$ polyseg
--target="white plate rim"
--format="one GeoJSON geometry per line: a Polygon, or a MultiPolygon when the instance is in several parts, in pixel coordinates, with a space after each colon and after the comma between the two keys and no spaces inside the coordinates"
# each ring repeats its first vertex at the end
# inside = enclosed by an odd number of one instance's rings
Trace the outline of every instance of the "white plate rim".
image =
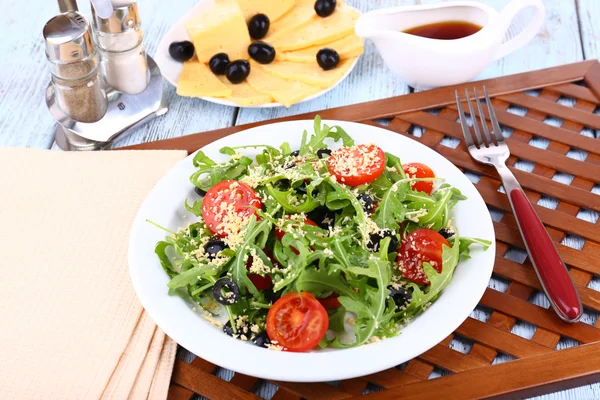
{"type": "MultiPolygon", "coordinates": [[[[191,9],[170,28],[163,36],[157,48],[154,59],[161,71],[162,77],[177,89],[177,81],[184,65],[173,60],[168,53],[169,44],[175,41],[191,40],[186,30],[181,28],[186,21],[192,16],[198,15],[194,10],[203,10],[213,0],[200,0],[198,4],[191,9]]],[[[245,108],[268,108],[285,107],[282,103],[276,102],[266,104],[246,106],[242,106],[236,103],[223,98],[204,96],[199,98],[206,101],[225,106],[245,108]]],[[[362,55],[357,57],[345,74],[333,85],[294,104],[295,105],[310,101],[327,93],[335,88],[353,71],[362,55]]],[[[359,9],[349,6],[354,9],[360,13],[359,9]]]]}
{"type": "MultiPolygon", "coordinates": [[[[152,251],[148,252],[148,246],[154,247],[155,243],[143,243],[142,238],[153,228],[145,221],[151,214],[152,204],[177,176],[191,171],[191,159],[195,153],[178,163],[152,190],[140,208],[133,224],[130,236],[129,255],[130,274],[134,289],[140,301],[150,316],[164,332],[189,351],[217,365],[237,372],[264,379],[301,382],[333,381],[367,375],[398,365],[419,355],[433,347],[454,331],[469,315],[483,295],[492,273],[495,254],[495,237],[491,217],[483,200],[471,182],[449,161],[431,149],[415,141],[381,128],[350,122],[329,120],[324,122],[330,125],[341,125],[359,142],[373,142],[372,138],[384,135],[386,139],[416,148],[438,167],[434,171],[443,168],[446,174],[463,177],[451,183],[459,187],[469,198],[461,205],[468,208],[468,213],[482,219],[475,224],[492,244],[486,252],[478,250],[473,252],[471,260],[460,263],[451,282],[435,303],[406,327],[399,336],[356,348],[302,353],[277,352],[264,349],[230,338],[195,314],[185,300],[177,296],[168,296],[166,284],[169,280],[152,251]],[[417,324],[432,328],[430,335],[409,336],[418,338],[422,343],[398,349],[397,344],[403,344],[405,333],[417,324]],[[465,272],[476,285],[472,290],[460,290],[456,284],[458,275],[465,272]],[[450,292],[453,300],[460,301],[460,310],[449,307],[450,295],[443,297],[450,292]],[[201,339],[187,331],[193,328],[199,328],[201,339]],[[160,282],[153,282],[154,288],[146,281],[150,275],[160,282]],[[436,315],[441,322],[432,322],[436,315]],[[142,261],[145,257],[154,261],[142,261]],[[366,141],[358,138],[369,137],[366,141]]],[[[274,136],[271,144],[281,144],[282,140],[276,133],[283,131],[301,133],[302,129],[312,129],[313,120],[297,120],[264,125],[248,129],[218,140],[201,149],[211,156],[218,155],[218,149],[233,140],[237,144],[251,142],[257,135],[272,132],[274,136]]],[[[405,158],[404,162],[425,161],[421,158],[415,159],[413,154],[403,154],[384,147],[388,151],[405,158]]],[[[180,183],[187,182],[188,176],[179,176],[180,183]]],[[[459,228],[462,221],[456,221],[459,228]]],[[[165,238],[161,233],[156,237],[165,238]]]]}

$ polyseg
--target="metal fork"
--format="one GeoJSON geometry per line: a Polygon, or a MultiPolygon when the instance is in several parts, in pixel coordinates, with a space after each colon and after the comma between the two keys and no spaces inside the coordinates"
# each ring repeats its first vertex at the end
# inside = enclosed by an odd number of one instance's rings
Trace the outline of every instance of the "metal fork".
{"type": "Polygon", "coordinates": [[[550,237],[520,185],[505,163],[510,154],[509,149],[505,141],[487,91],[484,85],[484,97],[492,127],[490,132],[476,88],[474,91],[474,98],[477,108],[478,120],[468,90],[465,89],[466,102],[473,122],[473,128],[475,135],[472,135],[460,100],[458,91],[455,92],[460,121],[466,144],[470,154],[475,160],[495,167],[499,174],[506,192],[528,254],[542,287],[555,311],[562,320],[573,323],[581,318],[583,310],[580,298],[566,267],[562,261],[550,237]]]}

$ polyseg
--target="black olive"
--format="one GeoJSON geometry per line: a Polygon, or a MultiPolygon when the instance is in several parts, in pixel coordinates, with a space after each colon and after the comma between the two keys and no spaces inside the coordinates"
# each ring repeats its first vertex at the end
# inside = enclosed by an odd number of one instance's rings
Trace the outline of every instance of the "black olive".
{"type": "Polygon", "coordinates": [[[235,84],[243,82],[248,76],[250,72],[250,65],[248,61],[244,60],[237,60],[228,64],[226,70],[226,76],[229,81],[235,84]]]}
{"type": "Polygon", "coordinates": [[[229,305],[234,304],[239,300],[240,293],[238,285],[229,278],[222,278],[215,282],[213,289],[213,293],[215,300],[221,304],[225,305],[229,305]],[[227,289],[229,294],[225,295],[221,292],[223,288],[227,289]]]}
{"type": "Polygon", "coordinates": [[[262,332],[259,334],[252,340],[254,344],[260,347],[267,348],[267,345],[271,344],[270,340],[266,332],[262,332]]]}
{"type": "Polygon", "coordinates": [[[322,149],[317,150],[316,155],[321,159],[325,158],[325,156],[329,156],[332,154],[332,150],[326,148],[322,148],[322,149]]]}
{"type": "Polygon", "coordinates": [[[272,62],[275,58],[276,52],[274,48],[270,45],[264,42],[258,41],[252,43],[248,48],[248,53],[250,57],[256,61],[261,64],[268,64],[272,62]]]}
{"type": "Polygon", "coordinates": [[[362,193],[357,196],[357,198],[359,201],[363,206],[364,211],[367,213],[371,213],[373,211],[375,204],[374,206],[374,201],[372,197],[365,193],[362,193]]]}
{"type": "Polygon", "coordinates": [[[265,289],[263,292],[266,300],[271,304],[272,304],[279,299],[280,295],[279,293],[275,292],[274,292],[272,288],[268,288],[270,289],[265,289]]]}
{"type": "Polygon", "coordinates": [[[439,235],[440,234],[446,239],[447,239],[455,235],[455,231],[453,229],[447,228],[443,228],[438,231],[439,235]]]}
{"type": "Polygon", "coordinates": [[[390,237],[391,239],[388,249],[388,253],[397,252],[399,245],[398,240],[396,236],[391,230],[387,229],[383,229],[378,233],[370,235],[370,241],[367,246],[371,250],[378,253],[381,240],[386,237],[390,237]]]}
{"type": "Polygon", "coordinates": [[[284,170],[285,169],[289,169],[292,168],[296,166],[296,163],[292,161],[293,162],[289,162],[283,165],[284,170]]]}
{"type": "MultiPolygon", "coordinates": [[[[306,182],[302,182],[302,184],[296,188],[296,190],[299,194],[303,195],[307,194],[307,187],[306,182]]],[[[314,192],[313,193],[314,195],[314,192]]]]}
{"type": "Polygon", "coordinates": [[[195,193],[202,197],[204,197],[206,195],[206,191],[203,190],[196,186],[194,188],[195,193]]]}
{"type": "Polygon", "coordinates": [[[390,291],[390,296],[394,301],[396,305],[396,310],[399,311],[407,306],[411,302],[412,298],[412,294],[408,290],[401,288],[396,289],[391,286],[387,286],[390,291]]]}
{"type": "Polygon", "coordinates": [[[172,58],[177,61],[182,62],[189,60],[193,57],[195,51],[193,43],[189,41],[182,41],[180,42],[174,42],[170,44],[169,49],[169,53],[172,58]]]}
{"type": "Polygon", "coordinates": [[[224,53],[218,53],[211,58],[209,62],[209,66],[211,70],[214,74],[221,75],[226,73],[227,66],[231,63],[230,62],[228,55],[224,53]]]}
{"type": "Polygon", "coordinates": [[[224,241],[220,239],[215,238],[210,240],[204,245],[205,252],[208,254],[209,259],[211,259],[215,258],[218,253],[223,250],[229,247],[224,241]]]}
{"type": "Polygon", "coordinates": [[[316,58],[319,66],[324,70],[330,70],[334,68],[339,64],[340,60],[339,54],[335,50],[328,48],[322,48],[317,54],[316,58]]]}
{"type": "Polygon", "coordinates": [[[297,150],[290,153],[291,158],[292,157],[298,157],[299,155],[299,150],[297,150]]]}
{"type": "Polygon", "coordinates": [[[332,14],[335,10],[336,6],[336,0],[317,0],[314,7],[316,13],[321,17],[327,17],[332,14]]]}
{"type": "Polygon", "coordinates": [[[326,207],[318,207],[312,211],[307,214],[308,218],[317,224],[321,228],[326,230],[334,226],[335,220],[335,213],[326,207]]]}
{"type": "Polygon", "coordinates": [[[264,14],[258,14],[252,17],[248,23],[248,28],[250,36],[254,39],[262,39],[267,33],[269,29],[270,25],[270,21],[268,17],[264,14]]]}
{"type": "Polygon", "coordinates": [[[223,332],[230,336],[232,336],[234,332],[230,321],[226,321],[228,322],[223,326],[223,332]]]}

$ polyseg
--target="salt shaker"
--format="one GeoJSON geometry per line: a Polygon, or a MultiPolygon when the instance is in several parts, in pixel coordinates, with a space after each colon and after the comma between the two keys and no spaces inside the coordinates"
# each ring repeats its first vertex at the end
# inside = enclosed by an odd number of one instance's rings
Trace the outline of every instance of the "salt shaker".
{"type": "Polygon", "coordinates": [[[148,70],[147,55],[142,41],[143,35],[136,0],[113,0],[113,12],[111,16],[105,19],[98,16],[94,7],[92,5],[92,14],[94,37],[95,43],[99,50],[101,57],[101,67],[106,83],[113,88],[121,92],[129,94],[138,94],[145,90],[148,84],[150,75],[148,70]]]}
{"type": "Polygon", "coordinates": [[[75,11],[70,11],[56,16],[47,22],[43,30],[47,58],[49,62],[52,75],[52,84],[57,104],[63,112],[76,121],[88,123],[99,121],[105,115],[108,105],[106,93],[98,72],[99,58],[92,41],[89,22],[83,15],[75,11]]]}

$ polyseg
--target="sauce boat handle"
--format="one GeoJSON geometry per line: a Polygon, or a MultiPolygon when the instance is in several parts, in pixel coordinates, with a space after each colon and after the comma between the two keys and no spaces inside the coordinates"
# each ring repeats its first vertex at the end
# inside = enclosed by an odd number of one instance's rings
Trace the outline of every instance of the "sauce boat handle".
{"type": "Polygon", "coordinates": [[[514,17],[525,8],[530,7],[535,7],[535,13],[533,19],[523,31],[516,36],[501,44],[495,58],[496,60],[502,58],[523,46],[532,39],[539,30],[544,21],[545,13],[545,9],[542,0],[512,0],[502,11],[500,15],[500,21],[505,27],[505,32],[509,28],[514,17]]]}

